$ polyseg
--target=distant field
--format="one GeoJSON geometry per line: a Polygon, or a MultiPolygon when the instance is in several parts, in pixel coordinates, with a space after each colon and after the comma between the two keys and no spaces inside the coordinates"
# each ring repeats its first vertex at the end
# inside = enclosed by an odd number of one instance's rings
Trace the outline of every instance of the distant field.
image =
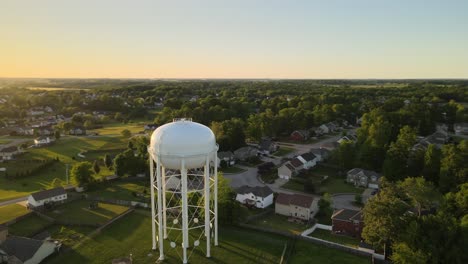
{"type": "Polygon", "coordinates": [[[10,221],[16,218],[17,217],[27,214],[29,212],[28,209],[23,206],[16,204],[9,204],[11,205],[1,206],[0,209],[0,224],[10,221]]]}
{"type": "Polygon", "coordinates": [[[87,90],[87,88],[76,88],[58,87],[27,87],[27,89],[32,90],[37,90],[52,91],[69,90],[87,90]]]}
{"type": "Polygon", "coordinates": [[[131,123],[127,124],[119,123],[115,123],[111,124],[106,124],[104,128],[90,130],[90,132],[96,132],[100,134],[98,135],[111,136],[116,136],[121,137],[121,132],[126,129],[127,129],[133,134],[144,131],[144,123],[131,123]]]}
{"type": "MultiPolygon", "coordinates": [[[[156,263],[159,252],[151,250],[151,220],[148,215],[135,212],[117,221],[94,238],[86,241],[79,246],[50,259],[47,263],[109,263],[115,258],[128,257],[131,253],[134,263],[156,263]]],[[[212,248],[212,258],[205,258],[204,250],[200,247],[194,250],[189,260],[190,263],[204,263],[208,264],[219,263],[227,264],[248,263],[262,264],[279,263],[284,246],[290,240],[285,237],[232,227],[220,227],[220,245],[212,248]]],[[[347,264],[370,263],[369,260],[343,252],[304,242],[298,240],[292,258],[288,263],[298,264],[303,263],[343,263],[347,264]]],[[[175,251],[166,244],[166,259],[163,263],[182,263],[175,251]]]]}
{"type": "Polygon", "coordinates": [[[150,197],[149,179],[146,181],[124,182],[114,182],[102,184],[100,186],[97,190],[87,192],[89,195],[99,197],[111,199],[125,200],[130,201],[137,201],[148,202],[150,197]],[[133,193],[138,194],[144,194],[144,196],[134,196],[133,193]],[[143,193],[146,189],[146,194],[143,193]]]}

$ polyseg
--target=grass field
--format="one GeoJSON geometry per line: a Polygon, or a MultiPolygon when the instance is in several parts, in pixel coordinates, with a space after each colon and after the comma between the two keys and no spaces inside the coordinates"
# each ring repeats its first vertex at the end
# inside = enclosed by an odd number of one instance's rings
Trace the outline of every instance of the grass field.
{"type": "Polygon", "coordinates": [[[45,228],[46,227],[51,225],[51,223],[46,220],[43,219],[34,214],[31,214],[31,215],[10,226],[9,227],[9,233],[14,234],[12,235],[20,236],[29,237],[34,235],[45,228]]]}
{"type": "Polygon", "coordinates": [[[148,202],[150,197],[149,179],[148,181],[122,182],[118,182],[104,183],[100,185],[98,189],[87,192],[92,196],[113,199],[132,201],[137,201],[148,202]],[[134,196],[133,193],[139,194],[143,194],[143,196],[134,196]],[[146,193],[143,192],[146,190],[146,193]]]}
{"type": "Polygon", "coordinates": [[[300,191],[304,191],[304,183],[306,179],[311,178],[315,183],[315,193],[328,193],[332,194],[339,193],[362,193],[364,189],[362,188],[357,188],[352,185],[345,182],[345,176],[340,176],[338,170],[318,165],[314,168],[310,169],[304,177],[295,177],[282,186],[284,188],[300,191]],[[325,176],[328,178],[322,181],[320,180],[325,176]]]}
{"type": "MultiPolygon", "coordinates": [[[[109,151],[115,154],[114,150],[126,148],[126,142],[120,138],[116,137],[101,136],[97,137],[85,137],[65,136],[50,146],[42,148],[33,148],[28,150],[28,152],[21,156],[20,161],[15,161],[2,164],[2,167],[7,167],[7,172],[11,175],[15,175],[14,172],[18,170],[32,169],[32,166],[37,166],[37,163],[31,162],[24,162],[24,160],[31,160],[54,159],[58,157],[60,161],[44,171],[29,177],[19,179],[11,180],[6,179],[4,173],[0,171],[0,201],[2,201],[24,196],[41,189],[46,189],[50,187],[50,184],[56,177],[66,183],[66,168],[65,163],[72,165],[77,162],[87,160],[92,162],[109,151]],[[88,150],[93,150],[92,154],[83,159],[77,157],[77,154],[88,150]]],[[[102,165],[101,172],[95,177],[99,178],[114,174],[102,165]]]]}
{"type": "Polygon", "coordinates": [[[27,214],[29,210],[23,206],[16,204],[9,204],[11,205],[1,206],[0,209],[0,224],[7,222],[16,218],[17,217],[27,214]]]}
{"type": "Polygon", "coordinates": [[[144,123],[130,123],[126,124],[120,123],[113,123],[111,124],[106,124],[104,128],[96,129],[88,131],[91,132],[95,132],[102,136],[116,136],[121,137],[121,132],[126,129],[127,129],[133,134],[140,133],[138,132],[144,131],[144,123]]]}
{"type": "Polygon", "coordinates": [[[47,231],[52,235],[50,236],[54,239],[60,240],[64,245],[71,247],[78,243],[80,241],[84,238],[95,229],[88,227],[68,226],[54,225],[48,228],[47,227],[47,231]]]}
{"type": "Polygon", "coordinates": [[[280,215],[278,215],[273,212],[269,213],[262,217],[254,221],[250,222],[250,224],[251,224],[276,230],[280,230],[287,231],[293,234],[299,234],[308,228],[308,226],[304,224],[295,223],[291,222],[288,221],[288,217],[280,215]]]}
{"type": "MultiPolygon", "coordinates": [[[[134,212],[119,220],[92,239],[86,241],[79,246],[50,259],[46,263],[109,263],[115,258],[128,257],[131,253],[134,263],[156,263],[158,256],[158,251],[151,251],[151,220],[148,216],[134,212]]],[[[203,263],[210,264],[214,263],[233,264],[242,263],[263,264],[278,263],[280,259],[284,246],[288,239],[284,237],[233,227],[221,227],[220,232],[220,245],[212,248],[212,258],[206,259],[201,249],[194,250],[189,260],[190,263],[203,263]]],[[[298,240],[295,255],[290,263],[369,263],[364,259],[342,252],[303,242],[298,240]]],[[[167,245],[166,250],[166,260],[162,263],[180,263],[181,261],[176,252],[167,245]]]]}
{"type": "Polygon", "coordinates": [[[98,208],[94,209],[89,209],[90,201],[84,200],[80,200],[62,205],[56,208],[52,211],[45,213],[49,216],[55,219],[72,223],[83,224],[103,224],[108,221],[122,213],[126,211],[128,208],[123,206],[103,203],[99,203],[98,208]]]}
{"type": "Polygon", "coordinates": [[[288,263],[294,264],[317,263],[328,263],[351,264],[358,264],[371,263],[370,259],[346,253],[333,249],[309,243],[305,241],[298,240],[296,243],[294,252],[290,258],[288,263]]]}
{"type": "Polygon", "coordinates": [[[330,231],[321,229],[315,229],[314,232],[309,235],[310,236],[329,241],[348,246],[357,248],[359,244],[359,239],[343,235],[336,235],[331,233],[330,231]]]}

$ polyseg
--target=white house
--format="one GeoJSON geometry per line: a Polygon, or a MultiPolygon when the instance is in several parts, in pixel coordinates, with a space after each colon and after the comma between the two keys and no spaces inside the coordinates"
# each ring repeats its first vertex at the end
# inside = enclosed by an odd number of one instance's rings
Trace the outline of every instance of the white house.
{"type": "Polygon", "coordinates": [[[240,186],[236,191],[237,195],[236,196],[236,200],[243,204],[254,206],[258,208],[265,208],[273,204],[273,191],[267,186],[260,187],[260,186],[251,187],[249,186],[240,186]]]}
{"type": "Polygon", "coordinates": [[[350,170],[347,172],[347,182],[352,183],[357,187],[363,187],[367,188],[378,189],[380,184],[380,178],[381,178],[379,174],[373,171],[366,170],[359,168],[355,168],[350,170]]]}
{"type": "Polygon", "coordinates": [[[61,243],[57,243],[53,241],[47,240],[41,240],[15,236],[8,236],[8,229],[0,227],[0,263],[10,263],[39,264],[46,258],[60,248],[61,243]]]}
{"type": "Polygon", "coordinates": [[[233,152],[229,151],[222,151],[217,153],[218,157],[218,167],[220,166],[221,162],[221,160],[224,160],[228,166],[236,165],[235,164],[235,156],[233,152]]]}
{"type": "Polygon", "coordinates": [[[277,169],[278,175],[279,178],[288,180],[292,178],[292,175],[293,177],[295,173],[295,169],[290,162],[287,162],[285,163],[277,169]]]}
{"type": "Polygon", "coordinates": [[[342,143],[346,141],[349,142],[356,142],[357,140],[357,136],[352,134],[348,134],[350,135],[346,135],[340,138],[337,142],[341,144],[342,143]]]}
{"type": "Polygon", "coordinates": [[[303,168],[305,169],[309,169],[315,166],[318,160],[316,156],[311,152],[310,152],[299,155],[297,158],[303,163],[303,168]]]}
{"type": "Polygon", "coordinates": [[[44,137],[39,137],[35,139],[34,138],[34,142],[35,146],[40,146],[49,144],[53,142],[53,139],[49,138],[51,137],[46,137],[42,136],[44,137]]]}
{"type": "Polygon", "coordinates": [[[52,189],[36,192],[37,193],[32,193],[28,198],[28,207],[31,208],[35,208],[43,206],[46,204],[51,203],[62,203],[68,199],[67,194],[64,188],[63,187],[59,187],[57,188],[52,189]]]}

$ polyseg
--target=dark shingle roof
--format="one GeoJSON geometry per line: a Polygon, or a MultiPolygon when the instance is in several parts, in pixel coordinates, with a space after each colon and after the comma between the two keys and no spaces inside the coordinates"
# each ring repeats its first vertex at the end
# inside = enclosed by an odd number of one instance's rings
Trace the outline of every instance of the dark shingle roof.
{"type": "Polygon", "coordinates": [[[53,189],[41,191],[31,194],[33,198],[37,201],[42,200],[53,197],[61,195],[66,194],[66,192],[63,187],[59,187],[53,189]]]}
{"type": "Polygon", "coordinates": [[[294,205],[306,208],[310,208],[314,198],[308,196],[296,194],[290,194],[280,193],[277,198],[276,201],[277,203],[285,205],[294,205]]]}
{"type": "Polygon", "coordinates": [[[301,156],[304,160],[309,161],[310,161],[316,158],[316,156],[311,152],[307,152],[309,153],[302,154],[301,156]]]}
{"type": "Polygon", "coordinates": [[[4,148],[0,150],[0,152],[8,153],[12,153],[17,151],[19,149],[15,146],[11,146],[11,147],[4,148]]]}
{"type": "Polygon", "coordinates": [[[10,236],[0,245],[0,249],[4,251],[11,256],[16,256],[20,261],[24,262],[32,258],[37,251],[42,245],[43,241],[27,238],[22,237],[10,236]]]}
{"type": "Polygon", "coordinates": [[[290,161],[290,162],[293,166],[297,168],[298,167],[302,166],[303,165],[302,161],[301,161],[297,158],[295,158],[290,161]]]}
{"type": "Polygon", "coordinates": [[[285,166],[292,171],[295,171],[294,165],[293,167],[290,163],[286,163],[285,166]]]}
{"type": "Polygon", "coordinates": [[[257,186],[253,187],[244,185],[240,187],[235,191],[240,194],[253,193],[255,196],[264,198],[269,196],[269,195],[273,194],[273,191],[267,186],[261,186],[263,187],[257,186]]]}
{"type": "Polygon", "coordinates": [[[342,209],[337,211],[330,217],[334,220],[350,221],[355,220],[362,221],[362,215],[361,211],[354,210],[348,209],[342,209]]]}

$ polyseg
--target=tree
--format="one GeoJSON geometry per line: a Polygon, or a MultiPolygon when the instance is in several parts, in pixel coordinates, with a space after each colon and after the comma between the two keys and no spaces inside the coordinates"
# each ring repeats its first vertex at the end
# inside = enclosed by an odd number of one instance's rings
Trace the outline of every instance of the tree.
{"type": "Polygon", "coordinates": [[[405,215],[409,208],[407,204],[402,201],[398,196],[399,190],[391,183],[386,183],[384,179],[381,191],[371,199],[370,198],[363,209],[364,227],[362,232],[362,236],[366,242],[376,247],[383,248],[385,249],[385,254],[387,254],[388,247],[393,242],[397,241],[399,235],[406,225],[408,221],[405,215]]]}
{"type": "Polygon", "coordinates": [[[424,163],[423,174],[426,179],[426,180],[430,181],[435,184],[438,184],[439,182],[440,165],[441,161],[441,154],[440,150],[434,145],[432,144],[430,145],[429,145],[425,153],[424,158],[424,163]]]}
{"type": "Polygon", "coordinates": [[[350,141],[343,141],[335,151],[334,156],[339,166],[343,169],[350,169],[354,167],[355,150],[354,143],[350,141]]]}
{"type": "Polygon", "coordinates": [[[104,158],[103,159],[104,163],[107,168],[110,168],[112,165],[112,160],[109,154],[105,154],[104,158]]]}
{"type": "Polygon", "coordinates": [[[99,174],[100,170],[100,167],[97,160],[95,160],[93,164],[93,171],[96,173],[94,174],[99,174]]]}
{"type": "Polygon", "coordinates": [[[133,142],[131,141],[129,141],[127,145],[128,150],[129,149],[132,149],[133,151],[134,147],[133,142]]]}
{"type": "Polygon", "coordinates": [[[77,163],[72,167],[70,172],[71,178],[78,186],[84,186],[93,181],[92,175],[93,173],[91,169],[92,169],[92,164],[89,162],[79,162],[81,163],[77,163]]]}
{"type": "Polygon", "coordinates": [[[131,136],[131,132],[127,129],[125,129],[121,131],[121,133],[122,137],[126,138],[130,138],[131,136]]]}
{"type": "Polygon", "coordinates": [[[424,209],[428,210],[434,205],[438,197],[438,196],[432,183],[427,181],[422,177],[416,178],[407,178],[403,181],[399,183],[399,185],[405,194],[410,200],[412,205],[416,208],[418,212],[418,216],[421,216],[421,211],[424,209]]]}
{"type": "Polygon", "coordinates": [[[57,130],[54,132],[54,136],[56,140],[59,140],[61,136],[61,134],[59,130],[57,130]]]}
{"type": "Polygon", "coordinates": [[[396,141],[391,144],[386,156],[383,167],[383,171],[386,178],[391,181],[396,181],[402,179],[406,177],[408,173],[406,165],[408,161],[409,157],[410,151],[415,142],[416,138],[416,134],[414,129],[408,126],[404,126],[404,127],[400,129],[400,132],[396,141]]]}

